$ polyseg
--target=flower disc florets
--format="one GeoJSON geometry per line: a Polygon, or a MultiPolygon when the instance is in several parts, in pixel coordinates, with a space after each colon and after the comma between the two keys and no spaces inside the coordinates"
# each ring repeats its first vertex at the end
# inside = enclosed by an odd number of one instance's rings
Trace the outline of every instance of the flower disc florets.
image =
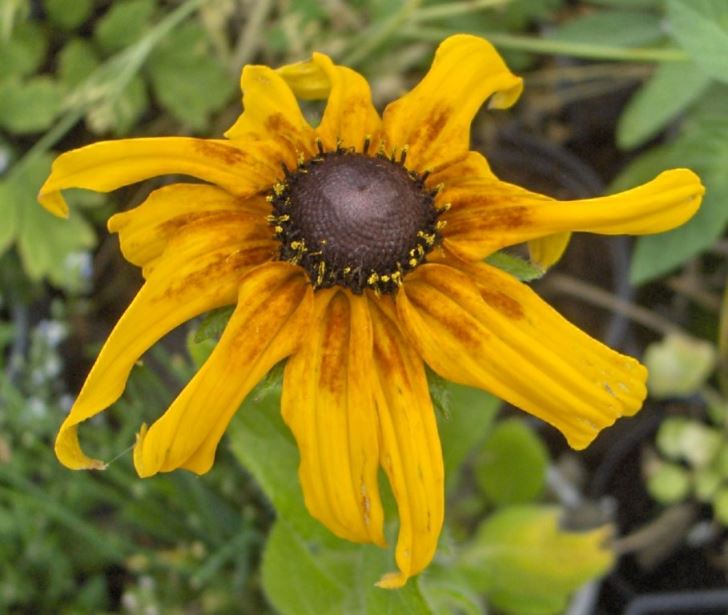
{"type": "Polygon", "coordinates": [[[347,287],[359,295],[366,287],[384,293],[392,293],[401,284],[402,276],[423,262],[427,254],[440,240],[438,229],[438,212],[434,203],[436,192],[426,189],[423,176],[408,170],[402,164],[404,156],[398,162],[383,155],[369,156],[342,149],[331,152],[324,152],[300,164],[294,172],[287,172],[284,181],[275,185],[268,199],[273,205],[273,214],[268,218],[281,244],[279,259],[300,265],[306,270],[315,289],[339,285],[347,287]]]}

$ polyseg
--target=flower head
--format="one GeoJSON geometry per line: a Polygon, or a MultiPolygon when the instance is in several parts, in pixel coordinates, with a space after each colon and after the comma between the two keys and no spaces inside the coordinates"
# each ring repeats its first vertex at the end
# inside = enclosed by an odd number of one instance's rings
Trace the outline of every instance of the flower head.
{"type": "Polygon", "coordinates": [[[558,259],[570,231],[641,234],[668,230],[688,220],[698,208],[704,190],[697,176],[687,169],[668,170],[649,183],[621,194],[563,203],[498,180],[481,154],[469,150],[470,123],[484,102],[501,109],[515,103],[523,87],[487,40],[460,34],[443,41],[426,76],[411,92],[387,106],[381,119],[374,106],[364,77],[316,52],[310,61],[275,69],[247,65],[242,74],[244,112],[221,141],[179,137],[131,139],[98,143],[60,155],[38,197],[43,205],[60,216],[68,213],[60,190],[75,187],[107,191],[160,174],[190,175],[207,183],[175,183],[156,190],[138,207],[110,218],[108,228],[119,236],[123,256],[142,269],[145,283],[108,338],[58,436],[55,453],[70,468],[101,468],[103,463],[85,456],[78,443],[77,426],[119,399],[133,365],[144,352],[171,329],[214,307],[237,305],[214,352],[162,416],[139,433],[133,459],[140,477],[183,468],[202,474],[212,467],[218,442],[243,399],[273,365],[286,358],[281,413],[298,443],[301,457],[299,474],[308,510],[340,538],[383,545],[383,512],[376,475],[382,466],[396,498],[401,523],[395,553],[398,570],[379,580],[382,587],[399,587],[428,564],[434,554],[444,515],[443,465],[435,417],[425,374],[425,363],[446,379],[487,390],[560,429],[573,448],[584,448],[602,428],[639,409],[645,396],[646,369],[634,359],[614,352],[567,322],[524,284],[482,260],[502,247],[527,241],[545,266],[558,259]],[[327,99],[320,125],[311,128],[296,99],[327,99]]]}

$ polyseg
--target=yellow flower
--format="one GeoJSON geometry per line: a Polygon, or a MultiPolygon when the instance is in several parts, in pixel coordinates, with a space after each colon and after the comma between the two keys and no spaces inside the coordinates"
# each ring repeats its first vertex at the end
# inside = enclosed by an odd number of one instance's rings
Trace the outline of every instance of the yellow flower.
{"type": "Polygon", "coordinates": [[[364,77],[316,52],[310,61],[275,69],[247,65],[241,76],[244,112],[221,141],[179,137],[130,139],[94,144],[60,155],[39,195],[40,203],[59,216],[69,211],[59,191],[76,187],[105,192],[161,174],[189,175],[208,183],[175,183],[156,190],[141,205],[108,220],[126,258],[143,269],[145,283],[108,338],[56,440],[56,456],[68,468],[103,468],[103,463],[85,456],[78,443],[77,426],[119,399],[133,365],[150,346],[179,324],[222,305],[237,306],[214,352],[163,415],[150,427],[141,429],[133,454],[140,477],[182,468],[201,474],[210,470],[219,440],[244,398],[273,365],[286,358],[281,411],[300,448],[300,479],[309,512],[342,539],[384,545],[383,514],[377,478],[380,465],[385,470],[397,502],[400,524],[395,556],[399,571],[385,575],[378,584],[397,588],[428,565],[434,554],[444,516],[443,465],[435,417],[425,374],[425,363],[444,378],[487,390],[558,428],[574,448],[584,448],[603,427],[639,409],[645,396],[646,369],[632,358],[616,353],[568,323],[525,285],[482,260],[502,247],[528,241],[546,265],[558,258],[570,231],[642,234],[668,230],[688,220],[698,208],[704,190],[698,177],[687,169],[668,170],[640,188],[602,198],[563,203],[498,180],[481,154],[469,150],[470,123],[483,103],[506,109],[520,96],[522,85],[486,40],[460,34],[443,41],[422,83],[377,115],[364,77]],[[301,112],[296,98],[328,100],[320,125],[311,128],[301,112]]]}

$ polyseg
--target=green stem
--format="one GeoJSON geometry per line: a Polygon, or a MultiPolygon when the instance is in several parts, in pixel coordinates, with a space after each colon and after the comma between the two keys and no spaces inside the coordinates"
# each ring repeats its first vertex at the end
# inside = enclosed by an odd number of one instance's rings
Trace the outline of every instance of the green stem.
{"type": "MultiPolygon", "coordinates": [[[[473,32],[471,33],[486,38],[496,46],[502,49],[506,49],[553,55],[563,55],[588,59],[615,60],[641,62],[684,62],[689,59],[685,52],[677,48],[628,48],[586,43],[553,40],[521,35],[515,35],[499,32],[473,32]]],[[[401,37],[411,39],[438,42],[457,32],[437,28],[407,27],[400,32],[401,37]]]]}
{"type": "Polygon", "coordinates": [[[412,16],[412,20],[418,22],[446,18],[480,11],[486,9],[504,6],[512,2],[512,0],[468,0],[444,3],[423,8],[419,10],[412,16]]]}

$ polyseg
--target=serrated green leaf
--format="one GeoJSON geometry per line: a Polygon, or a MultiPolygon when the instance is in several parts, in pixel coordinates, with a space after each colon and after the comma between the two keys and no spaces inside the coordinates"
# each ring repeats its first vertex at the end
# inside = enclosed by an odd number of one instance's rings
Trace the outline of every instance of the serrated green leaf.
{"type": "Polygon", "coordinates": [[[712,79],[691,63],[665,63],[658,66],[654,74],[630,100],[619,119],[617,130],[617,142],[620,147],[630,149],[638,146],[659,133],[679,114],[704,94],[712,79]]]}
{"type": "Polygon", "coordinates": [[[50,22],[62,29],[67,30],[74,30],[87,20],[93,9],[93,0],[74,0],[70,2],[67,0],[44,0],[44,5],[46,13],[50,22]]]}
{"type": "Polygon", "coordinates": [[[500,422],[491,430],[476,460],[474,470],[476,482],[486,497],[496,505],[503,505],[527,503],[539,497],[543,491],[549,458],[547,449],[538,436],[521,419],[509,419],[500,422]]]}
{"type": "Polygon", "coordinates": [[[549,32],[548,38],[563,41],[589,43],[597,45],[632,47],[653,43],[661,39],[664,35],[660,25],[660,16],[651,13],[630,11],[605,10],[596,13],[586,14],[564,22],[562,25],[549,32]]]}
{"type": "Polygon", "coordinates": [[[504,252],[497,252],[485,258],[487,263],[510,274],[520,280],[527,282],[541,278],[545,272],[542,268],[538,267],[523,259],[514,255],[504,252]]]}
{"type": "Polygon", "coordinates": [[[472,586],[486,594],[490,602],[507,613],[515,615],[550,615],[562,612],[571,593],[587,582],[605,573],[614,562],[614,556],[605,543],[614,530],[609,524],[590,531],[568,532],[559,528],[559,511],[556,507],[538,506],[515,506],[499,510],[482,523],[475,538],[463,551],[457,565],[468,578],[472,586]]]}
{"type": "Polygon", "coordinates": [[[209,42],[203,30],[197,23],[191,22],[183,25],[169,35],[150,56],[148,67],[153,89],[156,97],[162,106],[183,123],[198,131],[206,126],[210,114],[222,108],[230,98],[237,85],[222,65],[211,55],[209,42]]]}
{"type": "Polygon", "coordinates": [[[120,50],[134,43],[152,23],[152,19],[156,8],[155,0],[121,0],[113,3],[111,7],[97,23],[94,32],[94,36],[99,45],[105,50],[110,52],[120,50]]]}
{"type": "Polygon", "coordinates": [[[12,35],[7,41],[0,38],[0,66],[2,70],[1,74],[3,78],[15,76],[26,76],[35,72],[45,57],[47,49],[47,40],[43,31],[36,23],[30,22],[19,23],[13,30],[12,35]]]}
{"type": "Polygon", "coordinates": [[[99,64],[99,60],[93,45],[84,39],[76,38],[69,41],[60,51],[57,58],[58,68],[57,72],[59,80],[67,87],[73,87],[78,85],[84,81],[95,70],[99,64]]]}
{"type": "Polygon", "coordinates": [[[2,219],[14,220],[15,232],[14,236],[25,272],[34,281],[48,276],[56,285],[63,286],[76,281],[69,278],[69,264],[68,259],[73,253],[90,248],[95,244],[95,232],[80,216],[73,216],[67,220],[57,218],[46,211],[37,203],[36,196],[41,185],[49,173],[52,159],[51,155],[43,155],[36,158],[19,172],[12,172],[4,182],[1,194],[2,219]]]}
{"type": "Polygon", "coordinates": [[[672,34],[677,41],[690,56],[693,61],[707,74],[719,81],[728,82],[728,4],[723,0],[668,0],[667,5],[672,34]]]}
{"type": "Polygon", "coordinates": [[[0,82],[0,125],[15,134],[23,134],[37,132],[47,129],[51,124],[60,111],[61,99],[60,89],[55,81],[46,76],[32,77],[26,81],[11,80],[0,82]]]}

